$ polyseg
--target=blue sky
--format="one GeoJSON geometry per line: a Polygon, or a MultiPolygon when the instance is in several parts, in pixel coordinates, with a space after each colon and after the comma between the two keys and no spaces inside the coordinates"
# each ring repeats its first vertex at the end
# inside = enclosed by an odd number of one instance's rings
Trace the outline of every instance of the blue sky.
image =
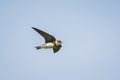
{"type": "Polygon", "coordinates": [[[0,60],[0,80],[120,80],[120,36],[120,0],[18,0],[20,1],[14,0],[4,0],[0,2],[0,34],[1,38],[0,55],[1,53],[0,60]],[[41,49],[42,50],[37,50],[33,47],[44,44],[44,39],[37,33],[30,28],[34,26],[53,35],[58,39],[62,40],[63,42],[61,50],[57,54],[53,54],[52,50],[47,50],[41,49]]]}

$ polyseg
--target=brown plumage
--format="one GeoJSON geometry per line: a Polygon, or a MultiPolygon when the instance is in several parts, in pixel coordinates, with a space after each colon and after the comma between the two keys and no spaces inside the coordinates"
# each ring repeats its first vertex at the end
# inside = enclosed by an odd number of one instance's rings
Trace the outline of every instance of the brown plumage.
{"type": "Polygon", "coordinates": [[[47,48],[50,46],[45,46],[49,44],[55,45],[50,47],[53,48],[53,52],[55,53],[59,51],[61,47],[62,47],[61,42],[60,40],[55,40],[57,39],[53,36],[39,29],[32,27],[32,29],[33,29],[37,32],[42,36],[43,36],[45,40],[45,44],[42,46],[37,46],[36,49],[47,48]]]}

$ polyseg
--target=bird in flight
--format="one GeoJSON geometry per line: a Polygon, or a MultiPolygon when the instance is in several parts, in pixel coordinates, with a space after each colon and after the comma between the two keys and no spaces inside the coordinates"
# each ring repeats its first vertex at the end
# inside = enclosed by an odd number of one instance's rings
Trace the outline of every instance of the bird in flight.
{"type": "Polygon", "coordinates": [[[42,46],[38,46],[34,47],[38,50],[39,49],[50,49],[48,48],[53,49],[54,54],[55,53],[59,51],[62,46],[61,43],[62,45],[62,41],[60,40],[55,40],[57,39],[53,36],[39,29],[32,27],[32,29],[33,29],[37,32],[43,37],[44,37],[45,41],[45,44],[41,45],[42,46]]]}

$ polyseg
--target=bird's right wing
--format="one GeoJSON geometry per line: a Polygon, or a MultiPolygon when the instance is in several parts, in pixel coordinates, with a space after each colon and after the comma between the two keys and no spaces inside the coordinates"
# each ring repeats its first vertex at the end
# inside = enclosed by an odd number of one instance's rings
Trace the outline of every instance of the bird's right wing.
{"type": "Polygon", "coordinates": [[[44,37],[46,43],[55,41],[56,40],[55,37],[43,31],[33,27],[31,28],[33,29],[37,32],[44,37]]]}
{"type": "Polygon", "coordinates": [[[55,46],[53,49],[54,53],[58,52],[62,46],[63,45],[58,45],[60,46],[55,46]]]}

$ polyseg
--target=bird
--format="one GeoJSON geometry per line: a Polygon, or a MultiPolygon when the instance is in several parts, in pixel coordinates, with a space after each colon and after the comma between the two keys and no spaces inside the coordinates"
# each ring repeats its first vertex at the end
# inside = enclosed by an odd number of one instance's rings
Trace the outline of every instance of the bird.
{"type": "Polygon", "coordinates": [[[56,39],[53,35],[49,34],[46,32],[41,30],[34,27],[31,28],[33,29],[37,32],[44,38],[45,42],[44,44],[40,46],[36,46],[36,48],[35,46],[36,50],[41,49],[53,49],[53,53],[55,53],[59,51],[62,46],[61,43],[62,45],[62,41],[60,40],[56,40],[56,39]]]}

